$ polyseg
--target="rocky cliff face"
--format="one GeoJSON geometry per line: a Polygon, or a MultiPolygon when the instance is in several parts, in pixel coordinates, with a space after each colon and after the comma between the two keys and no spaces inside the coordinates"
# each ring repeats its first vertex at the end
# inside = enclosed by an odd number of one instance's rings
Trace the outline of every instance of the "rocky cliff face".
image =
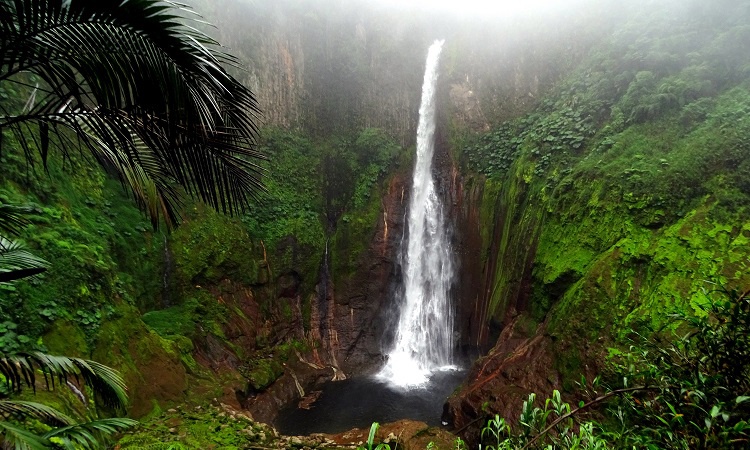
{"type": "Polygon", "coordinates": [[[413,131],[416,126],[422,63],[421,49],[429,38],[423,23],[418,20],[401,20],[394,14],[381,11],[367,3],[338,1],[304,1],[252,2],[233,0],[212,3],[195,1],[193,6],[213,22],[221,25],[213,34],[230,49],[248,70],[236,73],[257,95],[263,114],[264,125],[288,128],[302,128],[314,134],[323,135],[369,127],[385,128],[403,143],[413,142],[413,131]]]}
{"type": "MultiPolygon", "coordinates": [[[[327,336],[332,355],[345,371],[352,373],[362,373],[376,368],[383,360],[383,338],[390,320],[389,307],[399,275],[398,256],[404,230],[404,221],[407,202],[406,194],[408,183],[402,172],[391,178],[385,186],[378,210],[377,223],[370,237],[367,249],[356,261],[352,272],[331,277],[330,299],[328,303],[326,321],[321,324],[323,336],[327,336]]],[[[347,252],[346,247],[339,247],[339,256],[347,252]]],[[[339,230],[340,234],[346,234],[346,230],[339,230]]]]}
{"type": "Polygon", "coordinates": [[[425,52],[434,39],[446,39],[444,71],[453,108],[451,120],[463,128],[486,130],[490,125],[528,111],[563,73],[571,69],[600,35],[616,12],[602,13],[608,7],[596,3],[584,14],[580,10],[551,17],[507,17],[476,18],[468,22],[447,14],[385,9],[365,1],[318,0],[263,2],[228,0],[217,2],[193,0],[194,8],[220,27],[210,32],[233,53],[248,70],[235,72],[258,96],[265,125],[298,128],[322,135],[360,128],[375,127],[386,129],[404,145],[414,144],[425,52]]]}

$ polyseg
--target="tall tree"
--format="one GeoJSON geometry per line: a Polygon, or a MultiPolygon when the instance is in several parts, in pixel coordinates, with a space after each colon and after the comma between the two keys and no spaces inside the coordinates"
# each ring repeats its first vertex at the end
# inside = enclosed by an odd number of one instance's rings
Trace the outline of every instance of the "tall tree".
{"type": "Polygon", "coordinates": [[[255,149],[258,107],[254,94],[226,71],[227,65],[236,65],[236,60],[222,51],[218,43],[192,26],[201,23],[198,16],[185,5],[167,0],[0,0],[0,86],[27,92],[26,102],[0,102],[0,131],[10,130],[21,144],[30,163],[40,160],[46,166],[51,147],[58,149],[64,157],[80,147],[87,149],[102,166],[129,187],[140,206],[148,212],[155,226],[162,217],[170,224],[177,222],[182,193],[199,198],[222,212],[242,211],[261,188],[259,160],[263,157],[255,149]]]}

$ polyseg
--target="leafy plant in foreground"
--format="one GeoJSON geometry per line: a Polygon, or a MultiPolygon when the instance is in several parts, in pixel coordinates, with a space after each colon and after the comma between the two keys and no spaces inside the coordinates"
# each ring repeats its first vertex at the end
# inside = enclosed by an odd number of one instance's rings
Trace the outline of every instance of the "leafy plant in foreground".
{"type": "Polygon", "coordinates": [[[524,403],[518,424],[518,429],[514,430],[505,420],[497,415],[488,421],[487,425],[482,429],[480,450],[549,449],[553,448],[576,449],[590,449],[594,450],[610,448],[606,440],[595,434],[598,425],[592,422],[577,423],[575,419],[576,414],[603,400],[597,399],[587,404],[582,404],[577,408],[572,410],[569,403],[563,402],[559,391],[555,390],[552,397],[546,399],[543,407],[535,406],[536,395],[532,393],[524,403]]]}
{"type": "Polygon", "coordinates": [[[641,385],[654,387],[646,396],[636,392],[624,395],[616,405],[615,414],[627,429],[622,438],[631,445],[681,449],[724,448],[737,448],[750,445],[750,316],[749,291],[744,292],[721,290],[719,299],[709,299],[696,317],[681,313],[673,316],[684,330],[671,343],[657,337],[648,339],[639,335],[639,342],[630,347],[630,351],[620,356],[614,368],[629,385],[641,385]]]}
{"type": "Polygon", "coordinates": [[[385,443],[381,443],[376,445],[374,443],[376,433],[379,427],[379,422],[373,422],[371,426],[367,441],[365,446],[358,446],[356,450],[386,450],[390,449],[389,445],[385,443]]]}
{"type": "MultiPolygon", "coordinates": [[[[78,421],[47,405],[35,402],[16,400],[11,397],[26,388],[36,391],[38,374],[42,374],[47,388],[65,385],[71,386],[83,402],[87,402],[83,391],[68,382],[72,378],[90,388],[94,395],[103,405],[115,409],[123,408],[127,402],[126,388],[123,380],[117,371],[94,361],[46,354],[41,352],[10,354],[0,352],[0,444],[5,448],[37,450],[49,448],[55,443],[67,449],[84,449],[99,448],[107,436],[134,426],[138,422],[125,418],[112,418],[78,421]],[[44,431],[38,432],[39,427],[35,422],[44,423],[44,431]]],[[[45,270],[46,262],[23,250],[20,245],[0,234],[0,282],[8,283],[33,276],[45,270]]],[[[23,208],[0,204],[0,233],[16,234],[26,223],[24,213],[29,212],[23,208]]]]}
{"type": "Polygon", "coordinates": [[[16,280],[40,274],[46,270],[47,262],[27,251],[23,244],[10,238],[10,234],[17,234],[20,229],[27,224],[25,216],[29,211],[29,208],[5,204],[0,202],[0,283],[9,283],[16,280]]]}
{"type": "Polygon", "coordinates": [[[483,444],[480,449],[492,450],[529,449],[602,449],[608,448],[723,449],[746,448],[750,443],[750,306],[749,290],[744,292],[721,290],[719,299],[708,299],[698,315],[673,314],[678,333],[668,340],[656,334],[649,338],[635,332],[636,340],[627,352],[613,351],[616,356],[612,369],[615,377],[622,380],[619,386],[609,388],[592,400],[580,403],[576,409],[563,402],[558,390],[540,407],[534,406],[536,398],[533,392],[524,403],[517,427],[513,427],[497,415],[488,421],[481,434],[483,444]],[[596,410],[602,422],[581,419],[581,412],[596,410]]]}

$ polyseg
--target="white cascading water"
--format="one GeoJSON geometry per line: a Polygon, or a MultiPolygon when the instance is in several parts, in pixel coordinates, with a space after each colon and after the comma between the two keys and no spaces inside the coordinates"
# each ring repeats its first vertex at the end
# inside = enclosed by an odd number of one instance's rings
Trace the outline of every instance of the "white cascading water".
{"type": "Polygon", "coordinates": [[[436,191],[432,173],[432,162],[434,150],[435,104],[439,58],[443,43],[441,39],[429,48],[423,85],[417,136],[417,151],[408,214],[408,243],[402,247],[402,259],[404,275],[400,314],[393,347],[388,354],[388,361],[378,375],[393,385],[407,388],[424,386],[433,372],[452,368],[453,352],[454,315],[449,299],[449,292],[453,278],[453,266],[451,250],[443,215],[443,207],[436,191]]]}

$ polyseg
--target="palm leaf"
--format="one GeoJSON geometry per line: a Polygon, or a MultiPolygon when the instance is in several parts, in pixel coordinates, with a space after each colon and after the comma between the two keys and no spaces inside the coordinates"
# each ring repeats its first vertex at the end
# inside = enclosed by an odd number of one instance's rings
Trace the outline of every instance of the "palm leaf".
{"type": "Polygon", "coordinates": [[[0,358],[0,372],[5,378],[5,382],[11,390],[20,391],[24,385],[35,390],[37,375],[37,370],[41,372],[48,388],[54,388],[55,382],[64,383],[70,378],[83,381],[87,386],[91,387],[98,400],[108,407],[117,408],[124,407],[127,403],[126,387],[122,378],[116,370],[95,361],[69,357],[48,355],[40,352],[30,352],[0,358]]]}
{"type": "Polygon", "coordinates": [[[182,186],[188,195],[199,198],[220,210],[231,213],[243,210],[262,189],[259,161],[263,156],[255,150],[258,106],[253,94],[225,71],[224,65],[236,65],[236,60],[221,51],[216,42],[185,23],[186,6],[170,1],[148,0],[113,1],[93,0],[0,0],[0,68],[0,82],[29,86],[26,74],[33,74],[40,80],[21,111],[0,110],[0,127],[12,130],[26,152],[28,161],[34,163],[33,153],[38,151],[45,164],[50,143],[57,142],[63,153],[76,146],[63,130],[72,130],[85,148],[89,149],[98,161],[125,184],[157,223],[159,213],[168,220],[176,219],[180,196],[174,185],[182,186]]]}
{"type": "Polygon", "coordinates": [[[0,232],[7,235],[18,235],[21,231],[28,223],[28,220],[24,216],[30,212],[31,212],[31,208],[27,206],[22,206],[0,203],[0,232]]]}
{"type": "Polygon", "coordinates": [[[46,450],[51,448],[51,443],[43,438],[27,430],[4,421],[0,421],[0,433],[3,438],[3,449],[24,450],[46,450]]]}
{"type": "Polygon", "coordinates": [[[112,435],[121,432],[126,429],[136,426],[138,422],[134,420],[125,418],[108,418],[54,429],[43,436],[44,439],[58,438],[62,439],[66,447],[72,450],[81,449],[95,449],[100,448],[101,443],[112,435]]]}
{"type": "Polygon", "coordinates": [[[28,252],[20,242],[8,240],[0,236],[0,283],[6,283],[20,279],[37,275],[45,271],[48,264],[46,261],[28,252]]]}
{"type": "Polygon", "coordinates": [[[53,408],[46,405],[34,402],[10,400],[0,400],[0,414],[4,417],[26,418],[31,417],[38,419],[45,423],[55,426],[65,426],[74,424],[75,422],[72,418],[53,408]]]}

